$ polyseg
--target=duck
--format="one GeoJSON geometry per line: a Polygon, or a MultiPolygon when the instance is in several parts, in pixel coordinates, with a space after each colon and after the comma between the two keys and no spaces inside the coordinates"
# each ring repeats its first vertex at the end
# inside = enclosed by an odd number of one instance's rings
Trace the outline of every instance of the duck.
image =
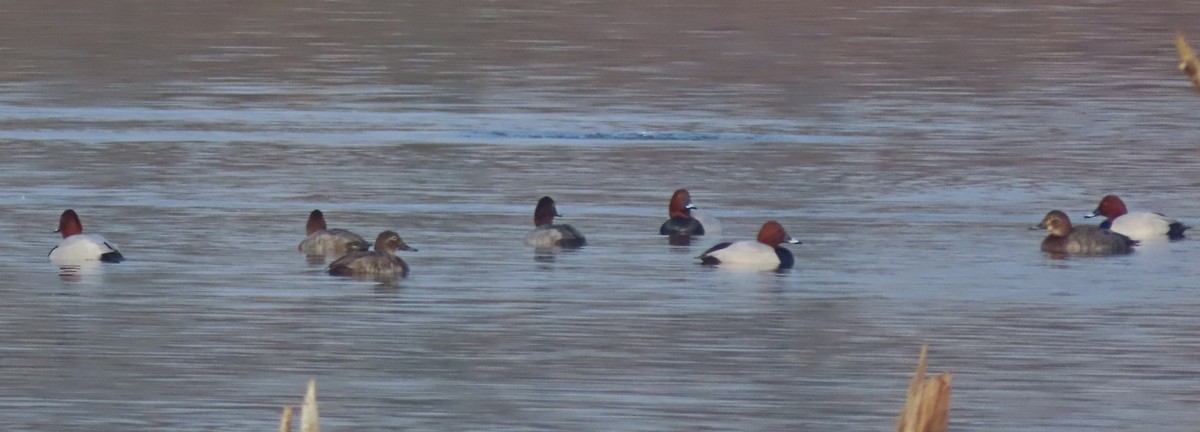
{"type": "Polygon", "coordinates": [[[299,244],[298,249],[308,255],[335,255],[339,256],[354,252],[365,252],[369,250],[370,244],[362,237],[348,230],[342,229],[328,229],[323,214],[320,210],[313,210],[309,215],[306,228],[308,236],[299,244]]]}
{"type": "Polygon", "coordinates": [[[544,196],[538,202],[534,212],[534,229],[526,235],[524,239],[526,244],[539,248],[546,248],[555,246],[572,248],[586,245],[586,239],[579,231],[569,224],[554,224],[554,217],[561,217],[556,208],[555,202],[550,196],[544,196]]]}
{"type": "Polygon", "coordinates": [[[1129,212],[1124,202],[1118,196],[1109,194],[1103,197],[1095,210],[1083,217],[1088,218],[1103,216],[1107,219],[1100,226],[1138,241],[1169,240],[1178,240],[1184,238],[1184,231],[1191,228],[1176,220],[1159,213],[1147,212],[1129,212]]]}
{"type": "Polygon", "coordinates": [[[108,241],[98,234],[84,234],[81,222],[76,212],[72,209],[67,209],[60,216],[59,227],[54,231],[61,234],[63,238],[48,254],[50,261],[59,264],[80,264],[91,261],[97,261],[107,263],[118,263],[126,260],[116,246],[108,241]]]}
{"type": "Polygon", "coordinates": [[[1138,242],[1125,235],[1095,226],[1073,226],[1067,214],[1059,210],[1053,210],[1046,214],[1040,223],[1030,229],[1046,229],[1049,233],[1041,243],[1041,250],[1048,253],[1055,254],[1110,255],[1131,253],[1138,242]]]}
{"type": "Polygon", "coordinates": [[[406,277],[409,273],[409,266],[400,258],[394,254],[399,250],[417,252],[418,249],[408,246],[396,232],[388,230],[380,233],[376,238],[374,251],[357,251],[351,252],[339,258],[330,264],[328,268],[328,274],[336,276],[369,276],[406,277]]]}
{"type": "Polygon", "coordinates": [[[779,222],[772,220],[764,223],[760,229],[756,239],[719,243],[706,251],[698,257],[703,265],[745,267],[767,270],[791,268],[794,264],[795,260],[789,249],[779,246],[783,243],[800,244],[799,240],[793,238],[787,233],[779,222]]]}
{"type": "Polygon", "coordinates": [[[660,228],[660,235],[704,235],[705,231],[703,226],[698,219],[693,218],[690,210],[698,208],[692,202],[689,191],[681,188],[675,191],[669,203],[669,219],[662,224],[660,228]]]}

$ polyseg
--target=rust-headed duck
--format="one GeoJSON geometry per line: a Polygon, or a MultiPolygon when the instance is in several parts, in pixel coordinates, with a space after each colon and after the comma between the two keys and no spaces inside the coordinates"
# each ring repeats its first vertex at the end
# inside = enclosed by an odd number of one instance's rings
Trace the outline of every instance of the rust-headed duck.
{"type": "Polygon", "coordinates": [[[308,236],[299,244],[298,249],[308,255],[343,255],[351,252],[368,251],[370,244],[362,237],[350,231],[343,229],[328,229],[323,214],[320,210],[313,210],[309,216],[306,228],[308,236]]]}
{"type": "Polygon", "coordinates": [[[553,223],[555,217],[559,217],[553,198],[546,196],[539,200],[534,212],[534,222],[535,228],[525,236],[526,244],[539,248],[546,248],[555,246],[568,247],[578,247],[586,245],[586,239],[580,232],[570,225],[553,223]]]}
{"type": "Polygon", "coordinates": [[[63,238],[58,245],[51,250],[49,254],[50,261],[57,264],[78,264],[90,261],[113,263],[122,262],[124,258],[115,245],[107,241],[101,236],[97,234],[83,234],[82,224],[76,212],[69,208],[61,214],[58,228],[55,232],[60,233],[63,238]]]}
{"type": "Polygon", "coordinates": [[[690,210],[698,208],[692,203],[690,193],[685,189],[679,189],[674,192],[669,204],[669,219],[662,224],[660,228],[660,235],[703,235],[705,232],[703,225],[696,219],[692,215],[690,210]]]}
{"type": "Polygon", "coordinates": [[[699,256],[702,264],[741,267],[768,270],[790,268],[794,265],[794,257],[789,250],[780,246],[783,243],[800,244],[800,241],[792,238],[777,221],[771,221],[764,223],[761,227],[756,240],[748,240],[720,243],[709,249],[699,256]]]}
{"type": "Polygon", "coordinates": [[[1129,212],[1124,202],[1115,195],[1106,195],[1100,202],[1095,210],[1084,217],[1089,218],[1103,215],[1107,219],[1100,226],[1138,241],[1157,240],[1176,240],[1184,238],[1184,231],[1191,228],[1176,220],[1159,213],[1147,212],[1129,212]]]}

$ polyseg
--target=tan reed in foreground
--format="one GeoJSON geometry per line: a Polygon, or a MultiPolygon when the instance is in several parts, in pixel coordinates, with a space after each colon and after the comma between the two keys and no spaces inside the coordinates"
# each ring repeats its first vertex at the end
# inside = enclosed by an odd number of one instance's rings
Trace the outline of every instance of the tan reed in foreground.
{"type": "Polygon", "coordinates": [[[1185,73],[1191,81],[1196,89],[1200,92],[1200,62],[1195,53],[1185,40],[1181,31],[1177,30],[1175,34],[1175,44],[1180,58],[1179,69],[1185,73]]]}
{"type": "MultiPolygon", "coordinates": [[[[307,389],[301,408],[301,432],[319,432],[319,417],[316,399],[316,389],[315,380],[310,380],[307,389]]],[[[279,432],[291,432],[292,428],[293,407],[289,406],[284,406],[280,420],[279,432]]]]}
{"type": "MultiPolygon", "coordinates": [[[[952,373],[946,372],[932,378],[926,378],[927,344],[923,344],[920,351],[918,365],[910,384],[905,405],[899,416],[897,423],[897,432],[945,432],[947,428],[950,404],[951,383],[952,373]]],[[[319,415],[317,406],[315,381],[310,379],[301,409],[301,432],[319,432],[319,415]]],[[[293,407],[289,406],[283,406],[279,428],[279,432],[292,432],[293,407]]]]}
{"type": "Polygon", "coordinates": [[[910,384],[905,405],[899,416],[896,429],[900,432],[944,432],[947,428],[950,405],[951,381],[953,375],[949,372],[944,372],[936,377],[926,379],[926,358],[928,344],[923,344],[921,348],[918,365],[910,384]]]}

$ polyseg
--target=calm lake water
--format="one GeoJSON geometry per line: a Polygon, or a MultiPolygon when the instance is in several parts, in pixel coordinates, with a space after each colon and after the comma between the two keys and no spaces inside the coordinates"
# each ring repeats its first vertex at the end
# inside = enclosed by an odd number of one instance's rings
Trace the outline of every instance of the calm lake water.
{"type": "Polygon", "coordinates": [[[309,377],[317,379],[326,430],[776,431],[891,430],[921,343],[930,342],[930,369],[955,371],[951,426],[958,431],[1193,430],[1200,426],[1200,241],[1146,244],[1131,256],[1053,260],[1037,250],[1044,233],[1026,230],[1052,208],[1067,211],[1078,224],[1105,193],[1119,193],[1134,210],[1156,210],[1200,226],[1200,97],[1177,69],[1171,37],[1177,27],[1200,43],[1200,10],[1192,2],[1024,1],[979,6],[933,1],[673,1],[468,2],[164,2],[15,1],[0,5],[0,211],[0,237],[9,250],[0,259],[0,416],[7,430],[273,430],[281,404],[297,404],[309,377]],[[420,252],[402,254],[414,272],[396,285],[334,278],[296,252],[309,210],[323,209],[331,225],[373,236],[392,228],[420,252]],[[797,268],[777,274],[702,268],[694,257],[718,241],[750,238],[767,219],[778,219],[796,238],[797,268]],[[60,212],[77,209],[86,229],[120,245],[128,262],[66,277],[46,260],[60,212]],[[522,244],[537,199],[545,194],[592,243],[581,250],[538,253],[522,244]],[[724,228],[681,247],[656,234],[672,191],[681,187],[724,228]]]}

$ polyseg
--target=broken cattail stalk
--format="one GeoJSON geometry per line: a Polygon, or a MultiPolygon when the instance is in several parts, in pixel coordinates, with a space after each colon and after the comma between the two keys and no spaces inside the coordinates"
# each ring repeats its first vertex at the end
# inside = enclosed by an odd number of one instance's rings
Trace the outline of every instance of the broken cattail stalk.
{"type": "Polygon", "coordinates": [[[897,422],[897,431],[902,432],[943,432],[947,429],[950,404],[951,382],[952,374],[946,371],[934,378],[926,378],[926,366],[927,344],[923,344],[921,348],[918,365],[910,384],[905,405],[897,422]]]}

